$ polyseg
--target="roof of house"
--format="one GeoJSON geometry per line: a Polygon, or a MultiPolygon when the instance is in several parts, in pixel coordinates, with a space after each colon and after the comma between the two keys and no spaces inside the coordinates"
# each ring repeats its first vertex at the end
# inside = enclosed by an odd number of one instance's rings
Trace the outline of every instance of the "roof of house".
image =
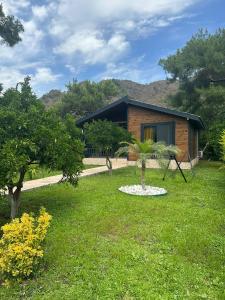
{"type": "Polygon", "coordinates": [[[205,128],[204,124],[200,116],[185,112],[182,112],[175,110],[167,108],[154,105],[136,100],[131,99],[127,96],[124,97],[92,113],[77,120],[77,126],[82,125],[86,122],[90,121],[92,119],[96,119],[102,115],[106,112],[111,110],[122,104],[124,105],[124,104],[128,106],[133,106],[144,109],[151,110],[166,114],[172,115],[178,117],[184,118],[188,120],[192,121],[192,123],[196,125],[197,128],[203,129],[205,128]]]}

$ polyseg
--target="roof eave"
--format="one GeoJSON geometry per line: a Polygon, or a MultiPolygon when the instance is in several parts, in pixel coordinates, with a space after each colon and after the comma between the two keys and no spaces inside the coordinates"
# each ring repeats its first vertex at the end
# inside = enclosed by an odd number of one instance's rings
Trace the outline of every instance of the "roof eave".
{"type": "Polygon", "coordinates": [[[90,119],[93,118],[109,109],[114,107],[118,105],[123,102],[127,104],[128,100],[128,98],[129,97],[125,96],[108,105],[95,111],[95,112],[88,115],[84,117],[83,117],[76,121],[77,126],[78,125],[81,125],[90,119]]]}
{"type": "Polygon", "coordinates": [[[78,126],[83,124],[89,120],[110,109],[122,103],[142,108],[155,110],[160,112],[163,113],[172,115],[196,122],[200,125],[200,129],[205,129],[205,126],[200,116],[199,116],[184,112],[180,112],[175,110],[146,103],[144,103],[140,101],[130,99],[128,98],[130,97],[126,96],[102,108],[97,110],[97,111],[82,118],[77,121],[76,123],[78,126]]]}

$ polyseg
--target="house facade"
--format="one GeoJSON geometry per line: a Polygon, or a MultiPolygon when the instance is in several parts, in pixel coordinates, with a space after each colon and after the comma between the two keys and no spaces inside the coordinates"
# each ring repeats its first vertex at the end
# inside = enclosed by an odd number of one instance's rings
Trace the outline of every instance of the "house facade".
{"type": "MultiPolygon", "coordinates": [[[[181,151],[181,153],[178,158],[184,162],[188,162],[192,161],[194,165],[198,159],[198,139],[200,130],[204,129],[204,124],[199,116],[149,104],[131,99],[126,96],[87,116],[77,121],[78,126],[82,127],[84,123],[99,119],[105,119],[114,122],[128,130],[137,139],[143,141],[147,139],[153,139],[155,142],[162,141],[169,145],[172,144],[178,146],[181,151]]],[[[136,159],[134,156],[129,156],[129,160],[132,161],[136,159]]]]}

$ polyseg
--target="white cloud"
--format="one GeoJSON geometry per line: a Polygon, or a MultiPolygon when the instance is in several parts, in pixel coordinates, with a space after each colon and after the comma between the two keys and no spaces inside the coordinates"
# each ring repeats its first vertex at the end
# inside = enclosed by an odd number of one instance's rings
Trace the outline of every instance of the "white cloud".
{"type": "Polygon", "coordinates": [[[151,25],[157,27],[157,19],[164,19],[172,22],[173,20],[190,6],[200,0],[159,0],[155,1],[145,0],[115,0],[111,1],[103,0],[77,0],[73,1],[67,0],[59,0],[58,5],[55,9],[55,13],[51,23],[50,29],[52,33],[59,33],[59,28],[62,24],[62,29],[61,34],[67,37],[83,28],[91,27],[103,31],[111,30],[113,31],[116,27],[118,31],[124,32],[132,30],[136,30],[135,25],[140,24],[144,21],[150,21],[151,25]]]}
{"type": "MultiPolygon", "coordinates": [[[[57,81],[60,76],[59,74],[54,74],[48,65],[52,63],[50,52],[47,52],[45,48],[46,44],[44,29],[44,27],[40,25],[39,21],[43,20],[45,13],[44,7],[35,6],[35,7],[31,7],[27,16],[31,18],[26,18],[26,22],[21,16],[20,19],[24,27],[24,31],[21,35],[22,41],[17,44],[13,47],[9,47],[5,45],[1,45],[0,77],[0,81],[3,85],[4,89],[15,86],[18,81],[22,81],[29,74],[32,78],[31,84],[34,86],[36,91],[40,90],[44,87],[48,86],[57,81]],[[33,14],[30,13],[32,9],[33,14]]],[[[24,11],[23,9],[29,5],[28,1],[16,1],[19,3],[13,8],[17,9],[13,11],[20,13],[24,11]]],[[[8,9],[9,8],[14,5],[14,1],[10,0],[7,4],[8,9]]]]}
{"type": "Polygon", "coordinates": [[[5,64],[9,63],[12,64],[16,64],[20,63],[29,62],[29,60],[33,60],[34,57],[41,51],[42,47],[41,42],[44,36],[44,35],[43,31],[38,28],[36,24],[33,20],[29,20],[31,21],[23,22],[24,28],[24,33],[21,34],[22,42],[19,42],[16,46],[12,47],[9,47],[5,45],[1,45],[1,61],[5,64]]]}
{"type": "Polygon", "coordinates": [[[81,54],[83,57],[85,65],[86,64],[106,63],[110,61],[115,61],[128,50],[129,44],[123,35],[117,33],[112,36],[107,40],[102,37],[100,32],[94,31],[84,31],[86,30],[76,33],[68,38],[65,43],[55,48],[55,52],[64,54],[68,55],[77,54],[81,54]]]}
{"type": "Polygon", "coordinates": [[[56,44],[54,51],[59,54],[71,56],[75,57],[79,54],[79,60],[83,60],[85,64],[91,64],[115,62],[126,54],[131,40],[137,39],[142,35],[146,35],[170,24],[177,19],[182,17],[182,13],[191,5],[201,0],[160,0],[156,1],[142,0],[115,0],[111,1],[101,0],[76,0],[72,2],[69,0],[58,0],[58,6],[55,6],[54,15],[49,26],[49,32],[54,37],[56,44]]]}
{"type": "Polygon", "coordinates": [[[3,9],[5,13],[9,14],[13,14],[13,15],[18,13],[21,9],[25,9],[29,7],[30,3],[29,0],[2,0],[1,2],[3,5],[3,9]]]}
{"type": "Polygon", "coordinates": [[[61,76],[61,74],[54,74],[50,68],[46,67],[37,67],[33,73],[28,74],[23,68],[12,66],[10,67],[0,67],[0,81],[3,85],[4,90],[16,86],[17,82],[22,82],[27,75],[31,76],[31,84],[37,92],[45,90],[46,87],[51,87],[52,83],[56,83],[57,81],[61,76]]]}
{"type": "Polygon", "coordinates": [[[32,10],[34,17],[38,18],[38,19],[42,20],[46,18],[48,14],[48,7],[44,5],[40,6],[34,5],[36,6],[32,6],[32,10]]]}
{"type": "Polygon", "coordinates": [[[32,82],[32,83],[34,86],[37,85],[44,83],[45,84],[49,84],[50,82],[54,82],[59,78],[62,76],[59,74],[54,74],[50,68],[44,67],[39,67],[38,69],[37,67],[36,73],[32,76],[31,74],[32,82]]]}
{"type": "MultiPolygon", "coordinates": [[[[4,9],[9,13],[13,14],[21,20],[26,31],[21,35],[22,41],[12,48],[1,45],[0,79],[7,87],[13,86],[27,74],[33,74],[33,83],[36,89],[40,89],[44,86],[52,86],[61,82],[60,75],[53,72],[51,66],[57,64],[66,68],[75,76],[79,77],[80,72],[96,65],[100,68],[105,70],[95,78],[111,77],[126,78],[141,81],[155,75],[143,67],[139,57],[134,60],[132,49],[133,43],[180,19],[186,17],[185,12],[192,5],[201,0],[159,0],[155,1],[146,0],[45,0],[40,2],[29,0],[2,0],[4,9]]],[[[158,70],[155,76],[157,78],[158,70]]]]}
{"type": "Polygon", "coordinates": [[[76,68],[73,66],[69,64],[66,64],[65,67],[72,73],[73,73],[77,72],[76,68]]]}
{"type": "Polygon", "coordinates": [[[38,52],[41,48],[42,47],[41,42],[42,41],[44,36],[44,32],[39,28],[38,27],[34,20],[29,20],[31,21],[24,22],[24,34],[22,34],[22,42],[18,44],[18,47],[24,48],[27,47],[27,49],[33,56],[34,52],[38,52]]]}
{"type": "Polygon", "coordinates": [[[15,87],[17,82],[21,81],[24,79],[25,75],[22,71],[13,67],[6,67],[2,66],[4,67],[0,67],[0,81],[3,85],[4,90],[11,87],[15,87]]]}
{"type": "Polygon", "coordinates": [[[87,31],[83,30],[74,34],[67,39],[64,44],[60,44],[59,46],[55,48],[55,52],[58,53],[66,54],[70,55],[74,53],[79,52],[86,54],[97,51],[103,47],[104,45],[104,40],[100,37],[98,32],[97,31],[93,31],[93,33],[91,30],[87,31]]]}
{"type": "Polygon", "coordinates": [[[153,17],[165,15],[166,16],[173,16],[179,14],[191,5],[199,0],[159,0],[155,1],[143,0],[136,1],[138,0],[115,0],[111,1],[103,0],[77,0],[73,1],[67,0],[59,0],[58,11],[58,17],[56,14],[55,21],[61,16],[61,22],[64,23],[65,22],[69,24],[79,24],[87,22],[96,23],[109,23],[117,21],[127,20],[140,21],[140,19],[153,18],[153,17]]]}

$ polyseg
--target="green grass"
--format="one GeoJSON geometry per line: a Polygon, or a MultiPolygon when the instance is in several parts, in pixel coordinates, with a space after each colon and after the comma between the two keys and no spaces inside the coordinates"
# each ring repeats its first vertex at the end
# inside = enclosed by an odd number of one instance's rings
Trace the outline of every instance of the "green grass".
{"type": "Polygon", "coordinates": [[[84,169],[87,169],[94,168],[102,166],[103,165],[84,165],[84,169]]]}
{"type": "MultiPolygon", "coordinates": [[[[196,169],[196,175],[192,180],[189,172],[185,172],[190,182],[186,184],[178,173],[175,178],[168,176],[165,182],[162,181],[162,173],[158,170],[147,170],[146,183],[168,189],[168,195],[160,197],[145,197],[131,196],[118,192],[118,186],[139,182],[139,172],[132,167],[115,171],[111,178],[108,173],[81,179],[78,188],[75,189],[67,185],[57,185],[43,188],[23,193],[21,211],[32,212],[37,212],[41,205],[46,207],[47,211],[53,215],[52,225],[48,234],[45,247],[46,251],[40,272],[32,279],[21,285],[16,285],[8,289],[4,287],[0,287],[0,299],[51,299],[58,300],[80,299],[125,299],[225,299],[225,235],[225,180],[224,171],[218,169],[218,163],[201,163],[196,169]]],[[[0,212],[0,220],[2,224],[6,221],[6,217],[9,213],[6,203],[1,203],[0,212]]]]}
{"type": "MultiPolygon", "coordinates": [[[[41,167],[37,165],[32,169],[35,171],[31,172],[27,172],[25,176],[25,181],[38,179],[52,176],[56,175],[60,175],[61,173],[60,171],[56,170],[51,170],[44,167],[41,167]]],[[[98,167],[98,165],[84,165],[84,169],[88,169],[98,167]]]]}

